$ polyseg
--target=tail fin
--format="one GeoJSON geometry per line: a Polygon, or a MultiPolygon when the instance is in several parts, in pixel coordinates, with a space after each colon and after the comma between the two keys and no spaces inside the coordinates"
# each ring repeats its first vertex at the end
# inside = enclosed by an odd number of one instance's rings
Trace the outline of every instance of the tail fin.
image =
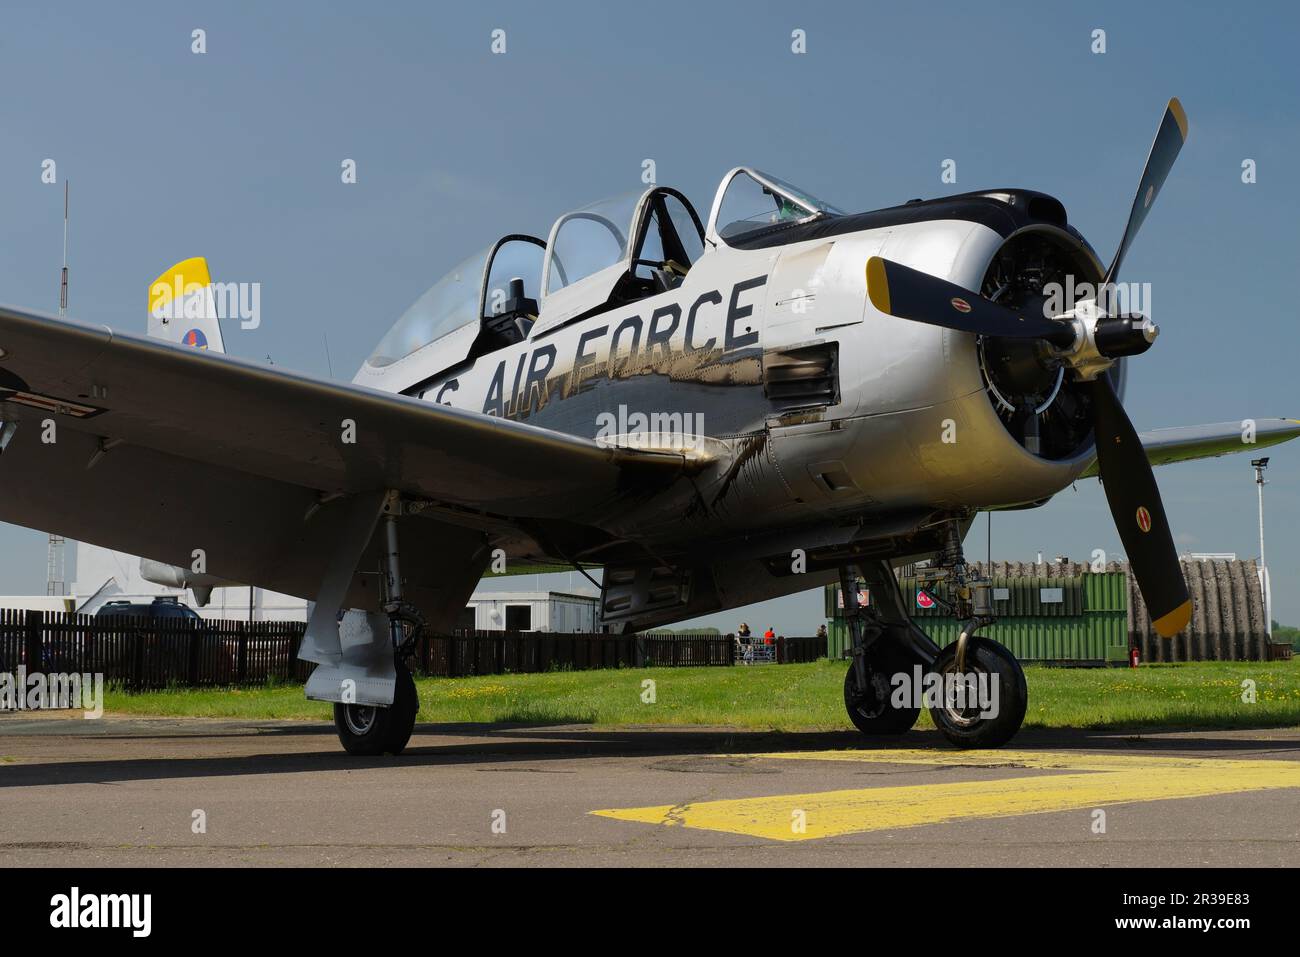
{"type": "Polygon", "coordinates": [[[216,352],[225,352],[214,295],[206,261],[203,257],[195,257],[177,263],[165,271],[150,285],[148,335],[168,341],[216,352]]]}

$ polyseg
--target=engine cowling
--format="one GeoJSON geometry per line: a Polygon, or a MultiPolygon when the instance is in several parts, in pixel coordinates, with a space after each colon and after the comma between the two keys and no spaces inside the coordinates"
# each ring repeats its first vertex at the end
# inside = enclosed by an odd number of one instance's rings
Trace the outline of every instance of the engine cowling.
{"type": "MultiPolygon", "coordinates": [[[[1026,450],[1039,457],[1055,461],[1073,458],[1086,451],[1092,443],[1090,388],[1070,375],[1067,365],[1043,340],[980,337],[977,347],[981,373],[989,399],[1008,433],[1026,450]]],[[[1064,292],[1101,281],[1101,268],[1081,237],[1058,230],[1025,230],[1011,236],[999,249],[987,269],[980,290],[984,297],[1015,309],[1053,314],[1064,292]]],[[[1122,361],[1106,372],[1118,392],[1122,389],[1122,361]]],[[[1131,338],[1131,330],[1114,329],[1115,340],[1131,338]]]]}

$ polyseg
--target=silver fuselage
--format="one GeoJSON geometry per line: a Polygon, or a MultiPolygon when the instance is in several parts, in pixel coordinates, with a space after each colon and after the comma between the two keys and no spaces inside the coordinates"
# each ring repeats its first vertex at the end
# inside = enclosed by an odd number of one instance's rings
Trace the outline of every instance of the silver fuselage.
{"type": "MultiPolygon", "coordinates": [[[[866,293],[865,263],[878,255],[978,290],[995,253],[1009,238],[980,223],[955,219],[909,223],[756,250],[710,245],[677,289],[583,318],[579,292],[545,299],[529,339],[466,363],[464,342],[439,340],[384,368],[363,367],[353,381],[377,389],[418,394],[428,401],[518,419],[577,436],[608,439],[610,417],[621,423],[638,413],[702,428],[694,474],[643,506],[596,518],[601,528],[622,538],[661,546],[812,523],[864,519],[919,507],[958,511],[1043,501],[1070,484],[1091,460],[1088,448],[1055,462],[1029,453],[1007,432],[986,392],[974,335],[890,317],[875,310],[866,293]],[[823,407],[789,410],[767,395],[763,367],[784,349],[837,342],[839,397],[823,407]]],[[[1044,231],[1092,264],[1096,258],[1075,235],[1049,224],[1024,227],[1044,231]]]]}

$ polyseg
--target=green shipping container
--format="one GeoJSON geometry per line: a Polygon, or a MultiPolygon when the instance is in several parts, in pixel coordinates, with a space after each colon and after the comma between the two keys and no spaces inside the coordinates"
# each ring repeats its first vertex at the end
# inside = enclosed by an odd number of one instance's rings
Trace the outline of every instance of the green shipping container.
{"type": "MultiPolygon", "coordinates": [[[[1022,661],[1096,666],[1127,662],[1129,642],[1127,631],[1127,576],[1122,571],[1061,576],[994,576],[996,623],[981,629],[980,633],[1004,644],[1022,661]]],[[[902,578],[899,583],[912,607],[914,621],[941,647],[957,639],[961,625],[940,607],[924,608],[917,604],[918,582],[912,578],[902,578]]],[[[838,584],[826,587],[826,609],[828,617],[828,650],[831,658],[846,657],[852,644],[840,604],[838,584]]],[[[940,585],[938,595],[946,597],[940,585]]]]}

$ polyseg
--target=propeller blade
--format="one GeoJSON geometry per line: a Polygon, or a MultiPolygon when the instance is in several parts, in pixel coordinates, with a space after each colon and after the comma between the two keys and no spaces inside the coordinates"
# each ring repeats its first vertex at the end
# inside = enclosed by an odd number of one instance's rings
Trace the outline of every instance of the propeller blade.
{"type": "Polygon", "coordinates": [[[1157,194],[1161,189],[1187,137],[1188,123],[1186,115],[1177,97],[1170,100],[1152,145],[1119,247],[1105,277],[1105,288],[1114,281],[1124,257],[1146,218],[1157,194]]]}
{"type": "Polygon", "coordinates": [[[1106,374],[1091,381],[1094,432],[1099,470],[1110,509],[1133,572],[1157,633],[1163,637],[1171,637],[1184,629],[1190,621],[1192,606],[1153,472],[1141,443],[1106,374]]]}
{"type": "Polygon", "coordinates": [[[865,268],[869,299],[878,311],[896,317],[992,337],[1044,339],[1064,348],[1071,346],[1076,338],[1073,327],[1031,311],[1022,313],[993,302],[945,280],[879,257],[870,257],[865,268]]]}

